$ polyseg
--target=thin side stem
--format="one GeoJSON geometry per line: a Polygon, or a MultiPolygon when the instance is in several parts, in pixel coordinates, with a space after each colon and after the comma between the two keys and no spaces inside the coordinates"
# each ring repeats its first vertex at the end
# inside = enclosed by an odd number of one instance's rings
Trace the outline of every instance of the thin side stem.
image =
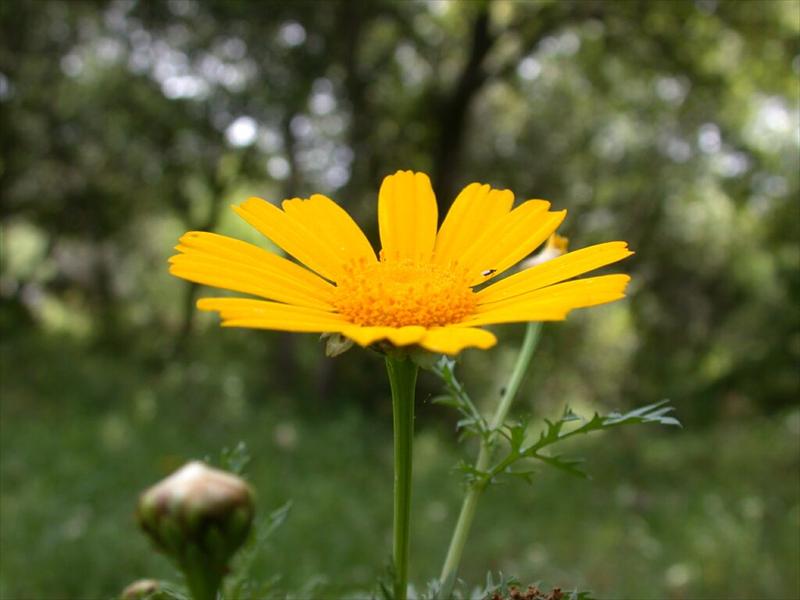
{"type": "Polygon", "coordinates": [[[526,328],[525,337],[524,337],[516,363],[506,386],[506,391],[501,400],[496,410],[490,425],[494,429],[499,428],[507,418],[512,403],[526,374],[531,360],[539,340],[542,326],[541,322],[528,322],[526,328]]]}
{"type": "MultiPolygon", "coordinates": [[[[464,548],[474,519],[478,500],[486,485],[487,481],[479,480],[470,486],[464,499],[448,550],[439,580],[441,585],[440,598],[448,598],[455,583],[464,548]]],[[[541,322],[528,322],[526,329],[525,336],[512,372],[505,388],[505,392],[490,422],[491,429],[495,430],[503,424],[526,373],[540,336],[541,322]]],[[[493,434],[481,440],[479,452],[474,468],[479,472],[487,471],[492,456],[496,436],[493,434]]]]}
{"type": "Polygon", "coordinates": [[[411,491],[415,388],[418,368],[408,357],[387,356],[386,363],[391,388],[393,405],[394,447],[394,509],[393,532],[394,594],[394,600],[407,600],[411,491]]]}

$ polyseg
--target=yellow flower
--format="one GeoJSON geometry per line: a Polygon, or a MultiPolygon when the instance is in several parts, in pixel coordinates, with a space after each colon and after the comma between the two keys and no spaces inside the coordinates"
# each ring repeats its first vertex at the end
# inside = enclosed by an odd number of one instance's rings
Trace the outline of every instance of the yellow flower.
{"type": "Polygon", "coordinates": [[[466,347],[490,348],[497,342],[494,335],[480,326],[499,323],[563,320],[571,309],[607,303],[622,298],[629,276],[617,274],[566,281],[631,255],[625,242],[609,242],[577,250],[484,286],[523,259],[550,237],[566,216],[566,211],[549,211],[549,201],[529,200],[512,209],[513,192],[475,183],[468,185],[457,197],[437,233],[437,203],[427,174],[401,171],[385,178],[379,193],[378,216],[382,249],[377,257],[362,230],[343,209],[324,195],[283,201],[281,209],[260,198],[251,198],[234,209],[242,218],[291,256],[296,262],[238,240],[206,232],[190,232],[181,237],[177,255],[171,258],[171,274],[198,283],[257,296],[266,300],[228,297],[200,299],[198,309],[219,312],[224,326],[304,332],[339,333],[364,347],[384,339],[396,346],[418,345],[433,352],[454,354],[466,347]]]}

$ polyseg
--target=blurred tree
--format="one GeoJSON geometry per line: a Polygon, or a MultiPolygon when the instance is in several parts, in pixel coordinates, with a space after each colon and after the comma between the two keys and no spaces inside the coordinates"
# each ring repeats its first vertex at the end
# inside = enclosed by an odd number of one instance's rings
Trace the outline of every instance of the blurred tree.
{"type": "MultiPolygon", "coordinates": [[[[629,239],[638,253],[630,264],[635,278],[631,302],[591,317],[600,338],[593,341],[581,316],[559,331],[551,345],[553,368],[570,377],[551,377],[548,390],[554,398],[617,399],[638,403],[668,395],[701,417],[756,404],[769,410],[797,400],[800,351],[800,221],[797,217],[799,6],[796,2],[680,2],[553,0],[522,2],[271,2],[170,0],[166,2],[8,2],[0,5],[0,214],[4,223],[1,296],[5,329],[28,331],[15,316],[27,311],[38,327],[48,327],[41,298],[88,316],[95,339],[120,347],[185,346],[192,336],[197,289],[156,278],[170,249],[165,240],[184,230],[226,227],[224,205],[254,191],[275,200],[320,191],[333,195],[365,224],[374,222],[376,190],[382,175],[403,167],[432,173],[443,213],[461,185],[477,179],[546,198],[575,211],[565,226],[576,247],[607,238],[629,239]],[[25,254],[16,250],[31,235],[43,241],[38,252],[25,254]],[[158,327],[158,344],[141,332],[158,327]]],[[[269,337],[278,374],[316,363],[288,348],[289,338],[269,337]]],[[[363,356],[347,356],[339,373],[362,372],[363,356]]],[[[315,373],[325,388],[329,362],[323,360],[315,373]]]]}

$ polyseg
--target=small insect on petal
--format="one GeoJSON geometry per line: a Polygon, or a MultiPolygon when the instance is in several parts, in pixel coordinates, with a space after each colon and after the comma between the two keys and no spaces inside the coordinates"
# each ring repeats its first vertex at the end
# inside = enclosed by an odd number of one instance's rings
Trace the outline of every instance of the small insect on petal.
{"type": "Polygon", "coordinates": [[[481,274],[482,276],[486,277],[491,275],[495,273],[496,271],[496,269],[487,269],[481,272],[481,274]]]}

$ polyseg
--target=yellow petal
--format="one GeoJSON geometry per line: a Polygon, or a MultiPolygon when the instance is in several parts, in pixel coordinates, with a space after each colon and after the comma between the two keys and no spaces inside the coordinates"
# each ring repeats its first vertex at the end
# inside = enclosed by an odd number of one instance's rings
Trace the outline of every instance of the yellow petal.
{"type": "Polygon", "coordinates": [[[273,302],[241,298],[205,298],[198,301],[197,305],[200,310],[217,311],[223,321],[222,325],[229,327],[241,327],[302,332],[336,332],[349,325],[343,318],[336,314],[312,308],[289,305],[273,302]]]}
{"type": "Polygon", "coordinates": [[[177,248],[181,253],[170,258],[170,273],[187,280],[214,287],[251,294],[278,301],[320,308],[331,308],[330,300],[335,287],[311,272],[288,260],[247,243],[220,235],[202,232],[189,232],[181,237],[177,248]]]}
{"type": "Polygon", "coordinates": [[[410,171],[399,171],[383,179],[379,194],[378,212],[380,236],[384,258],[391,261],[406,259],[418,261],[429,261],[435,241],[438,216],[436,199],[427,175],[410,171]]]}
{"type": "Polygon", "coordinates": [[[510,190],[496,190],[485,184],[471,183],[460,192],[447,214],[435,241],[434,262],[438,264],[457,263],[467,250],[490,226],[509,212],[513,204],[514,196],[510,190]]]}
{"type": "Polygon", "coordinates": [[[360,345],[365,347],[379,340],[387,339],[393,344],[397,346],[403,346],[413,344],[419,342],[425,335],[426,329],[421,326],[387,327],[383,326],[366,327],[358,326],[349,326],[341,330],[342,334],[351,339],[360,345]]]}
{"type": "Polygon", "coordinates": [[[478,328],[449,326],[428,330],[420,345],[428,350],[452,355],[456,354],[466,347],[477,347],[483,349],[491,348],[497,342],[496,338],[491,332],[478,328]]]}
{"type": "Polygon", "coordinates": [[[185,253],[190,252],[218,256],[246,263],[252,266],[276,265],[290,272],[309,286],[327,290],[331,288],[330,284],[306,269],[284,258],[253,245],[236,239],[214,233],[193,231],[187,233],[182,236],[176,249],[185,253]]]}
{"type": "Polygon", "coordinates": [[[560,282],[623,259],[634,253],[627,249],[626,242],[609,242],[581,249],[550,260],[510,276],[481,290],[477,294],[479,304],[486,304],[503,300],[560,282]]]}
{"type": "Polygon", "coordinates": [[[329,280],[336,281],[342,272],[342,261],[320,234],[321,229],[329,225],[325,223],[306,222],[282,210],[262,199],[253,197],[234,209],[241,217],[278,246],[305,265],[329,280]]]}
{"type": "Polygon", "coordinates": [[[497,276],[521,260],[547,239],[557,228],[566,216],[566,211],[548,212],[549,202],[542,200],[529,200],[486,227],[476,242],[467,248],[460,261],[468,270],[470,285],[477,285],[497,276]]]}
{"type": "Polygon", "coordinates": [[[474,326],[495,323],[559,320],[565,319],[567,314],[571,309],[593,306],[610,302],[623,298],[625,289],[631,277],[621,274],[615,274],[588,278],[559,284],[547,287],[514,297],[508,300],[480,306],[474,316],[465,320],[461,325],[474,326]]]}
{"type": "Polygon", "coordinates": [[[359,261],[376,262],[375,252],[363,232],[346,211],[328,197],[316,193],[306,200],[297,198],[283,201],[282,207],[285,212],[301,224],[312,230],[328,248],[330,252],[338,258],[340,262],[359,261]]]}

